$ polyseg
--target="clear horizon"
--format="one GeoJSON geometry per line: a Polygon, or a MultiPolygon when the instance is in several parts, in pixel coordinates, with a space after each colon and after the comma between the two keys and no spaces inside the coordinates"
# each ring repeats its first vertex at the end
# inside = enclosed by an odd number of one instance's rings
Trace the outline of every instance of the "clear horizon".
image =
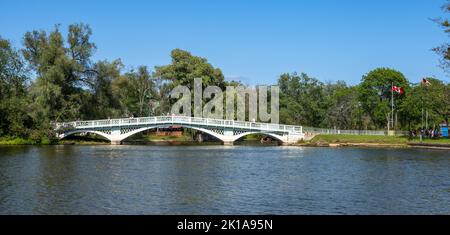
{"type": "Polygon", "coordinates": [[[24,33],[35,29],[52,30],[56,24],[61,24],[60,30],[65,33],[69,24],[82,22],[90,25],[93,31],[92,41],[98,46],[93,60],[112,60],[120,58],[127,68],[145,65],[153,70],[154,66],[170,64],[170,50],[177,48],[189,51],[194,55],[203,57],[216,67],[221,69],[227,80],[236,79],[248,84],[274,84],[282,73],[303,72],[324,82],[342,80],[352,85],[357,84],[363,75],[378,67],[389,67],[400,71],[413,83],[419,82],[422,77],[432,76],[449,83],[449,78],[438,65],[439,56],[430,50],[446,42],[448,38],[441,28],[430,19],[445,16],[440,7],[446,3],[440,0],[354,2],[350,1],[322,1],[313,2],[297,1],[233,1],[221,2],[199,1],[169,1],[162,3],[138,1],[124,3],[104,1],[55,2],[51,1],[2,1],[3,13],[0,17],[0,36],[11,41],[15,47],[21,47],[24,33]]]}

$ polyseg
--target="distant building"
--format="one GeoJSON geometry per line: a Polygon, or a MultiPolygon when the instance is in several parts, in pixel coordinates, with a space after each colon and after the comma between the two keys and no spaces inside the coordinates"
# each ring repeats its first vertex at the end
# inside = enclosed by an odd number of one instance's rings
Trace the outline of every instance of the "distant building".
{"type": "Polygon", "coordinates": [[[183,129],[182,127],[177,125],[173,125],[165,128],[157,128],[153,130],[154,131],[149,133],[152,134],[153,134],[157,136],[176,136],[178,137],[183,135],[183,129]]]}

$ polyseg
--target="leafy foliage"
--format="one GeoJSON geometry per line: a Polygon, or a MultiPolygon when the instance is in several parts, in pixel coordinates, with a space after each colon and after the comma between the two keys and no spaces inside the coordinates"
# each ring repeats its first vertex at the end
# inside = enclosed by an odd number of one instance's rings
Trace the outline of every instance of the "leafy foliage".
{"type": "Polygon", "coordinates": [[[324,87],[323,83],[314,78],[309,77],[307,74],[303,73],[299,75],[295,73],[291,74],[283,74],[278,81],[278,84],[280,88],[280,121],[289,124],[297,124],[304,123],[304,125],[321,126],[321,122],[325,118],[327,106],[329,106],[329,103],[323,88],[324,87]]]}
{"type": "Polygon", "coordinates": [[[409,95],[405,97],[404,101],[400,106],[400,111],[405,124],[410,128],[419,128],[425,126],[423,122],[427,119],[430,126],[436,126],[444,122],[448,124],[448,120],[450,116],[450,84],[445,85],[442,81],[434,78],[427,78],[431,85],[423,85],[419,84],[411,88],[409,95]]]}
{"type": "MultiPolygon", "coordinates": [[[[445,43],[432,49],[441,57],[440,60],[440,65],[442,69],[448,73],[450,72],[450,45],[449,43],[445,43]]],[[[444,18],[439,18],[434,20],[444,31],[446,33],[450,35],[450,23],[448,19],[444,18]]],[[[446,3],[442,8],[443,9],[445,13],[450,13],[450,3],[446,3]]]]}
{"type": "Polygon", "coordinates": [[[199,78],[202,80],[203,90],[208,86],[217,86],[223,89],[227,85],[221,70],[212,66],[205,58],[194,56],[189,52],[179,49],[174,49],[171,53],[172,63],[168,65],[155,67],[155,76],[165,81],[160,89],[160,110],[162,113],[166,113],[170,111],[170,106],[175,102],[169,99],[168,95],[173,88],[179,85],[186,86],[192,91],[194,87],[194,79],[199,78]]]}
{"type": "MultiPolygon", "coordinates": [[[[395,70],[387,68],[377,68],[366,75],[362,77],[362,82],[359,87],[359,98],[363,108],[366,113],[371,119],[374,128],[383,128],[386,124],[390,116],[389,115],[391,111],[391,87],[392,85],[404,88],[407,93],[409,84],[403,74],[395,70]]],[[[401,104],[404,95],[394,93],[394,100],[397,106],[401,104]]]]}
{"type": "MultiPolygon", "coordinates": [[[[69,26],[67,34],[64,38],[57,25],[52,31],[35,30],[24,34],[23,41],[23,48],[19,50],[12,48],[9,41],[0,38],[0,136],[10,139],[27,139],[33,142],[50,143],[54,135],[51,122],[91,119],[102,119],[135,116],[145,116],[165,114],[169,111],[172,103],[168,96],[172,88],[182,84],[193,89],[195,78],[202,78],[203,87],[214,85],[223,89],[229,85],[235,86],[242,85],[239,81],[225,81],[222,71],[209,63],[207,59],[193,55],[187,51],[176,49],[171,52],[172,61],[169,65],[156,66],[153,74],[147,66],[140,66],[127,70],[120,59],[109,61],[91,61],[97,46],[91,41],[92,29],[86,24],[74,24],[69,26]]],[[[428,78],[431,85],[410,84],[403,74],[393,69],[385,68],[377,68],[363,76],[360,84],[351,87],[341,80],[335,83],[324,83],[304,73],[284,73],[277,79],[280,90],[280,119],[282,123],[328,128],[351,129],[382,129],[386,127],[391,105],[391,84],[405,89],[405,95],[394,94],[395,105],[399,119],[398,128],[404,129],[415,128],[422,126],[423,109],[427,114],[430,127],[448,121],[450,114],[450,85],[435,78],[428,78]]],[[[440,20],[447,33],[450,32],[450,24],[445,20],[440,20]]],[[[447,48],[443,58],[448,62],[450,57],[447,48]]]]}
{"type": "Polygon", "coordinates": [[[28,76],[23,59],[18,51],[11,47],[9,41],[0,38],[0,136],[27,137],[31,134],[29,129],[33,126],[33,121],[27,112],[27,106],[28,100],[26,92],[28,76]]]}

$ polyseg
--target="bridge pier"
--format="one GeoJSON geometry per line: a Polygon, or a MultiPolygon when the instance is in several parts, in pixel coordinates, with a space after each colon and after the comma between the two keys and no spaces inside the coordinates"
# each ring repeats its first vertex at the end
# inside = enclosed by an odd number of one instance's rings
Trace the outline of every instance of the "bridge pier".
{"type": "Polygon", "coordinates": [[[233,141],[224,141],[223,144],[225,146],[233,146],[234,145],[233,141]]]}
{"type": "Polygon", "coordinates": [[[223,135],[222,134],[221,139],[222,141],[224,146],[233,146],[233,143],[235,139],[232,128],[224,128],[223,135]]]}
{"type": "Polygon", "coordinates": [[[111,145],[121,145],[121,141],[115,140],[111,140],[111,145]]]}

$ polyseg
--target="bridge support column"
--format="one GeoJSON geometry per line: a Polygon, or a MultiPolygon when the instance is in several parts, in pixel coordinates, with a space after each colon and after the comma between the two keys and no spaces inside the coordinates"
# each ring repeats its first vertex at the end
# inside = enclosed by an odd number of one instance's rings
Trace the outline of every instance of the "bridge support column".
{"type": "Polygon", "coordinates": [[[234,146],[233,141],[224,141],[223,144],[225,146],[233,146],[233,144],[234,146]]]}
{"type": "Polygon", "coordinates": [[[302,134],[298,135],[300,134],[289,134],[285,136],[283,136],[284,138],[282,145],[293,145],[297,143],[299,141],[303,139],[304,139],[304,135],[302,134]]]}
{"type": "Polygon", "coordinates": [[[224,128],[223,137],[222,136],[223,145],[226,146],[233,146],[234,138],[233,133],[233,129],[229,128],[224,128]]]}
{"type": "Polygon", "coordinates": [[[111,137],[110,142],[111,140],[111,145],[119,145],[121,144],[121,140],[122,140],[120,137],[121,134],[120,127],[113,127],[111,130],[111,137]]]}

